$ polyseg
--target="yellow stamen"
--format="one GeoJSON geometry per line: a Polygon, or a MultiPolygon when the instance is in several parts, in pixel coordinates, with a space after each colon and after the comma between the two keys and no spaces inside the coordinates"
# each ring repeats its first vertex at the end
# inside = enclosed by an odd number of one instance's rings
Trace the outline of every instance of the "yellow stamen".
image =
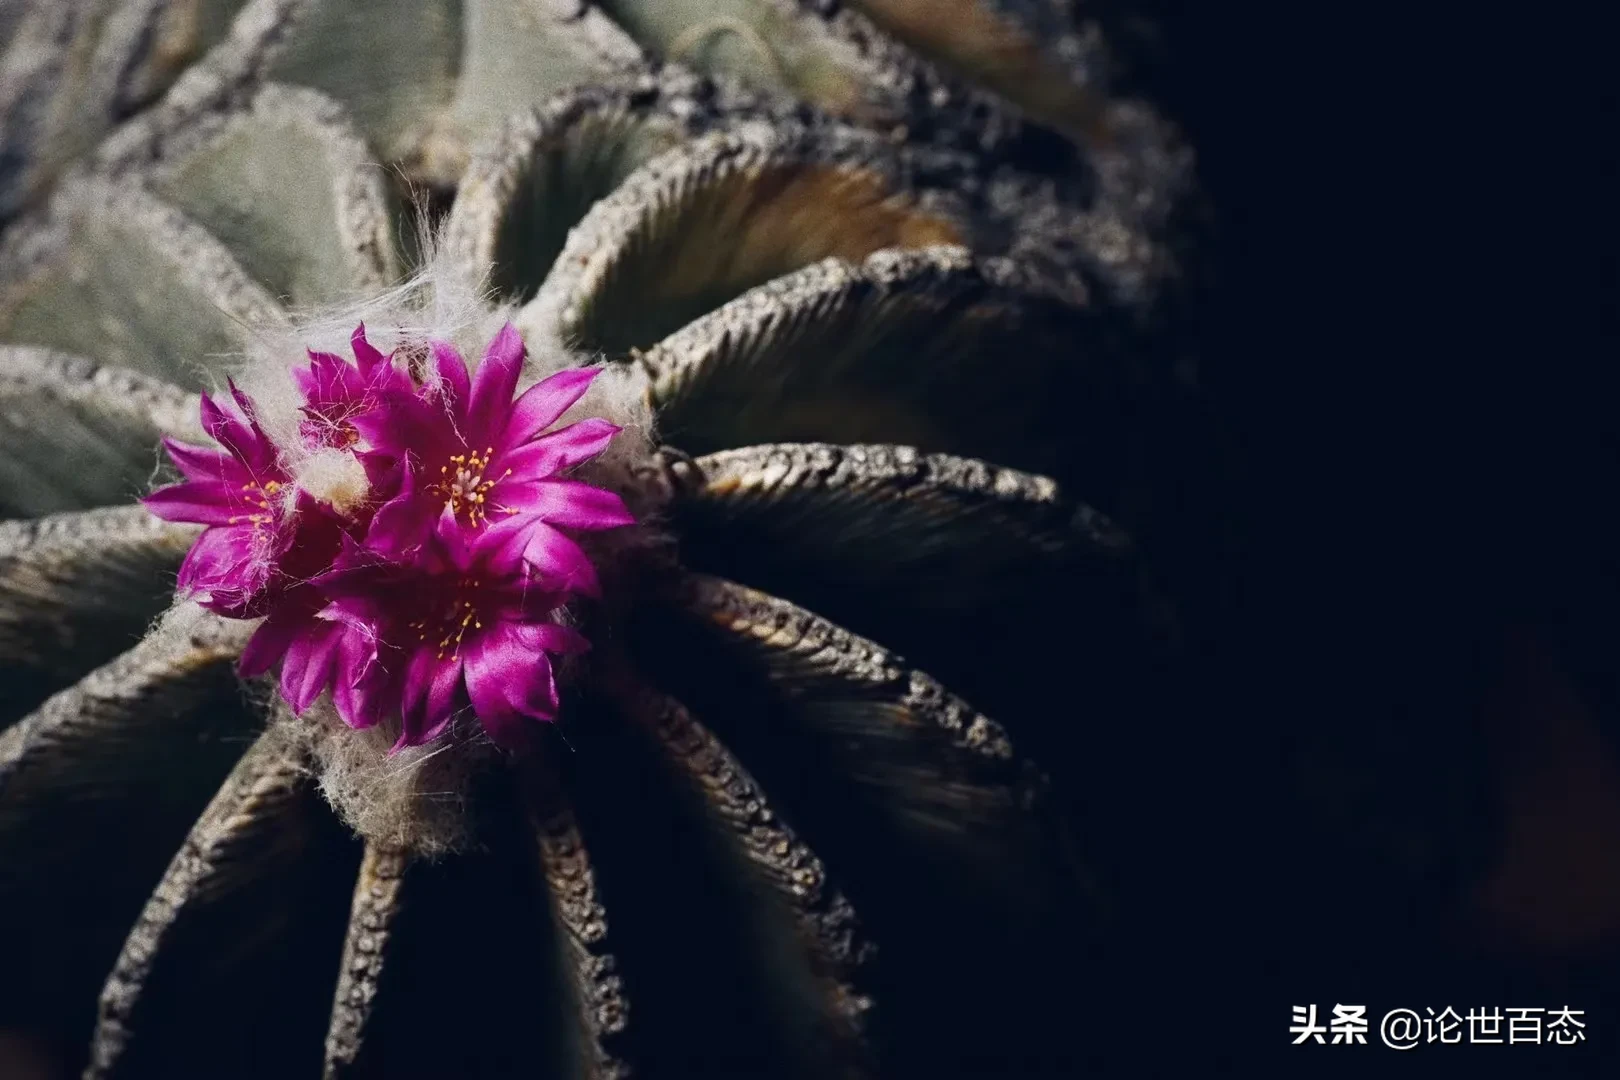
{"type": "Polygon", "coordinates": [[[493,447],[489,447],[481,454],[475,451],[465,454],[452,455],[446,465],[441,466],[440,474],[445,478],[428,487],[430,492],[443,498],[447,506],[457,515],[464,514],[469,525],[477,526],[485,523],[487,495],[498,482],[511,474],[512,470],[508,469],[498,478],[486,478],[485,474],[493,455],[493,447]]]}

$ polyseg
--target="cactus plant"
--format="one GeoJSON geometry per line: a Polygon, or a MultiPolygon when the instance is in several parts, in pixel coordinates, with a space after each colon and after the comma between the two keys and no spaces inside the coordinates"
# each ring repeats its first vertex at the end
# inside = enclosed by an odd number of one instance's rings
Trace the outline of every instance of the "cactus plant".
{"type": "Polygon", "coordinates": [[[1190,158],[1171,127],[1143,102],[1111,92],[1119,74],[1095,15],[1083,17],[1065,0],[967,0],[942,13],[908,0],[734,0],[726,4],[528,0],[515,4],[473,0],[411,0],[410,7],[353,0],[30,0],[8,8],[0,39],[9,42],[0,65],[0,222],[44,200],[58,179],[86,159],[115,165],[130,149],[101,137],[120,125],[136,129],[160,106],[184,103],[198,118],[221,110],[262,80],[319,91],[341,105],[376,155],[422,184],[451,187],[461,178],[473,147],[493,136],[507,116],[566,90],[623,76],[651,62],[679,61],[710,75],[736,80],[783,109],[803,103],[892,139],[970,151],[987,174],[1012,165],[1022,172],[1021,189],[1004,178],[1000,199],[1028,203],[1032,183],[1047,204],[1046,238],[1128,301],[1147,301],[1170,269],[1166,248],[1153,242],[1188,190],[1190,158]]]}
{"type": "MultiPolygon", "coordinates": [[[[1136,104],[1075,112],[1058,91],[1018,105],[1071,140],[1092,181],[1027,168],[1016,112],[881,36],[881,23],[998,89],[1005,55],[929,38],[892,3],[856,11],[762,0],[714,18],[693,4],[422,5],[407,18],[359,4],[83,4],[55,25],[38,5],[11,16],[84,56],[122,58],[116,88],[86,89],[75,63],[52,68],[53,106],[113,129],[90,151],[44,121],[7,129],[30,207],[0,239],[0,662],[0,917],[29,929],[0,980],[0,1023],[87,1044],[86,1076],[681,1075],[695,1067],[770,1076],[1009,1070],[1061,1054],[1066,995],[1008,993],[1048,958],[1084,955],[1089,894],[1071,823],[1089,771],[1072,720],[1048,712],[1084,669],[1093,731],[1128,725],[1139,712],[1150,630],[1138,552],[1107,510],[1129,506],[1132,374],[1115,302],[1144,302],[1167,265],[1152,231],[1182,159],[1098,134],[1157,123],[1136,104]],[[512,752],[469,715],[399,752],[345,722],[330,698],[288,703],[267,679],[236,673],[255,626],[174,596],[175,575],[201,531],[135,503],[168,476],[159,441],[212,445],[200,408],[231,372],[268,417],[304,347],[341,352],[352,311],[424,394],[427,338],[439,335],[474,359],[506,319],[529,351],[524,383],[565,368],[599,372],[579,408],[624,429],[613,450],[578,476],[621,497],[639,523],[582,543],[602,584],[564,607],[592,650],[557,667],[558,709],[512,752]],[[441,219],[415,232],[398,177],[454,195],[441,219]],[[760,94],[644,60],[618,25],[659,53],[754,80],[760,94]]],[[[1037,5],[982,5],[1010,28],[1037,5]]]]}

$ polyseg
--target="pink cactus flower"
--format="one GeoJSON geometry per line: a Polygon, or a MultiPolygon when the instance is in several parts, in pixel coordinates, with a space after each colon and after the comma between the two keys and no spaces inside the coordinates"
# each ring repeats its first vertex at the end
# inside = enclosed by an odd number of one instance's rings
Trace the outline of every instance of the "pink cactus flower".
{"type": "Polygon", "coordinates": [[[595,417],[548,431],[584,394],[596,370],[562,370],[513,399],[525,355],[521,338],[509,324],[496,336],[472,376],[449,344],[431,342],[435,376],[419,385],[395,358],[377,352],[357,327],[352,340],[356,363],[316,351],[293,375],[304,402],[296,447],[279,447],[265,434],[252,401],[232,385],[238,417],[204,395],[202,425],[223,450],[164,441],[185,482],[158,490],[143,500],[158,517],[207,525],[182,565],[177,588],[227,618],[264,618],[244,649],[242,671],[252,677],[281,664],[280,693],[300,715],[330,688],[338,716],[352,728],[366,728],[398,715],[402,729],[395,750],[432,741],[467,709],[500,746],[520,745],[526,720],[551,721],[560,706],[550,657],[582,654],[589,642],[557,617],[573,597],[600,595],[596,568],[567,530],[601,530],[635,523],[619,495],[566,475],[604,450],[619,428],[595,417]],[[287,463],[302,453],[352,453],[369,485],[365,498],[336,506],[301,484],[287,463]]]}

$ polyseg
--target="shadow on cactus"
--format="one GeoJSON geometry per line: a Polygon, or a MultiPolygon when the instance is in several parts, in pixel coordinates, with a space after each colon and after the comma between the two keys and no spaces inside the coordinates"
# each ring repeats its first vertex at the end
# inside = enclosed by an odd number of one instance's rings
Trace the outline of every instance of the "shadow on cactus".
{"type": "MultiPolygon", "coordinates": [[[[1132,374],[1099,296],[1099,266],[1152,265],[1131,231],[947,145],[906,145],[821,115],[794,118],[667,68],[570,92],[503,122],[463,66],[417,67],[412,91],[363,92],[386,47],[337,73],[304,23],[267,73],[250,62],[251,19],[301,5],[250,3],[225,32],[228,4],[199,6],[221,46],[158,105],[138,114],[0,241],[0,858],[0,920],[21,928],[0,983],[0,1026],[53,1040],[87,1076],[780,1076],[975,1075],[1079,1066],[1095,1056],[1068,1034],[1101,982],[1040,988],[1041,971],[1093,972],[1101,916],[1092,884],[1119,875],[1089,826],[1147,797],[1110,765],[1109,746],[1153,724],[1155,651],[1136,549],[1109,512],[1128,502],[1132,374]],[[448,214],[422,242],[377,157],[456,189],[448,214]]],[[[607,7],[643,37],[722,64],[730,46],[655,20],[645,4],[607,7]]],[[[758,36],[760,12],[794,10],[799,33],[852,20],[767,2],[731,5],[758,36]]],[[[465,50],[498,49],[497,5],[470,4],[465,50]]],[[[813,65],[770,69],[813,98],[832,83],[813,65]]],[[[578,4],[564,21],[598,42],[617,30],[578,4]]],[[[341,42],[341,9],[313,4],[315,22],[341,42]]],[[[390,33],[432,35],[430,22],[389,18],[390,33]]]]}

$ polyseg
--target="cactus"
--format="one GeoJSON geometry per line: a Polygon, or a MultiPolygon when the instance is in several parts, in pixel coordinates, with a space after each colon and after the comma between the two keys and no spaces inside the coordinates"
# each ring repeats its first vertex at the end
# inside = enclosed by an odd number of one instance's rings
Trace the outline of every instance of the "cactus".
{"type": "Polygon", "coordinates": [[[610,81],[652,63],[676,62],[750,88],[764,101],[790,111],[803,104],[890,138],[970,152],[986,174],[1012,167],[1026,175],[1002,178],[995,196],[1031,215],[1031,194],[1040,195],[1046,241],[1131,303],[1149,300],[1174,266],[1159,238],[1189,188],[1191,160],[1171,127],[1142,101],[1111,92],[1121,73],[1095,17],[1081,18],[1065,0],[962,0],[945,12],[907,0],[731,0],[727,3],[558,0],[410,0],[409,5],[375,0],[28,0],[7,10],[0,39],[8,42],[0,67],[0,222],[44,201],[58,179],[90,160],[104,170],[128,159],[129,144],[101,137],[121,125],[146,148],[143,120],[178,106],[200,122],[264,81],[316,90],[340,104],[375,154],[422,184],[448,189],[461,178],[474,147],[492,138],[508,116],[573,88],[610,81]]]}
{"type": "MultiPolygon", "coordinates": [[[[997,52],[968,36],[935,37],[899,3],[553,4],[191,3],[31,5],[5,17],[61,46],[31,77],[50,114],[7,128],[15,218],[0,245],[0,795],[0,919],[27,932],[0,978],[0,1024],[84,1043],[86,1076],[683,1075],[693,1067],[759,1076],[1002,1072],[1062,1054],[1071,997],[1034,989],[1030,972],[1083,955],[1095,902],[1072,822],[1090,780],[1075,717],[1049,715],[1051,700],[1075,700],[1093,731],[1141,720],[1157,609],[1117,509],[1133,505],[1129,307],[1147,304],[1170,266],[1157,229],[1186,165],[1148,110],[1100,94],[1095,34],[1040,34],[1039,3],[953,5],[1004,29],[997,52]],[[594,646],[582,663],[559,666],[560,710],[524,753],[493,746],[473,721],[391,757],[322,702],[302,714],[236,667],[254,627],[173,597],[175,575],[199,528],[156,518],[135,501],[166,476],[159,440],[206,444],[198,402],[227,373],[284,372],[347,305],[403,315],[379,331],[403,369],[420,338],[407,324],[456,289],[476,300],[450,332],[469,354],[507,317],[529,348],[528,382],[559,366],[601,369],[594,407],[627,434],[591,481],[622,496],[641,524],[589,550],[602,594],[568,606],[594,646]],[[1040,126],[1072,148],[1078,168],[1042,173],[1025,154],[1040,126]],[[445,196],[431,229],[418,234],[400,180],[445,196]],[[1038,63],[1033,97],[1007,102],[1009,65],[1038,63]],[[108,135],[79,146],[62,125],[108,135]]],[[[27,67],[8,55],[7,108],[27,67]]]]}

